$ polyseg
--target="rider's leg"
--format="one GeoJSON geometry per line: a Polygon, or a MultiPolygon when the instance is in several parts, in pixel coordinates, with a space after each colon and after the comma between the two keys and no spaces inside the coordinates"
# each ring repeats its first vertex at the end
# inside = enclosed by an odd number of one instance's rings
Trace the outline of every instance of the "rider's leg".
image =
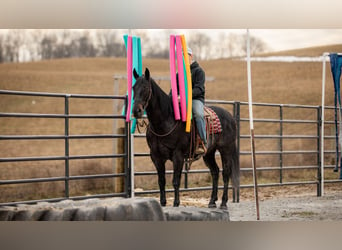
{"type": "Polygon", "coordinates": [[[197,128],[201,139],[204,144],[205,147],[207,147],[206,134],[205,124],[204,117],[204,104],[199,100],[193,100],[192,103],[192,108],[194,119],[195,119],[197,128]]]}

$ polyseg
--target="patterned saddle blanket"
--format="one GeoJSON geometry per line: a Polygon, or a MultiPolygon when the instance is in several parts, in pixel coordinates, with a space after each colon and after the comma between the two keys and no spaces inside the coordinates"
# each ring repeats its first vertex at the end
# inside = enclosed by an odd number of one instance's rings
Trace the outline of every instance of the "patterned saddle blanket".
{"type": "Polygon", "coordinates": [[[222,131],[221,123],[218,116],[217,115],[212,109],[206,106],[204,106],[204,115],[206,123],[206,126],[207,136],[209,136],[209,134],[221,133],[222,131]]]}

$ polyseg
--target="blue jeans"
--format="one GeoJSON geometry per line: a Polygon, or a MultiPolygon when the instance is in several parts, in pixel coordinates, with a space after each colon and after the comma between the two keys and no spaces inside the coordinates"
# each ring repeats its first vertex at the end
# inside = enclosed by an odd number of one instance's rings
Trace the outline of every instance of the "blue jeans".
{"type": "Polygon", "coordinates": [[[204,117],[204,104],[199,100],[193,100],[192,103],[192,110],[194,118],[195,119],[197,128],[201,139],[204,143],[206,146],[207,144],[206,137],[206,133],[204,117]]]}

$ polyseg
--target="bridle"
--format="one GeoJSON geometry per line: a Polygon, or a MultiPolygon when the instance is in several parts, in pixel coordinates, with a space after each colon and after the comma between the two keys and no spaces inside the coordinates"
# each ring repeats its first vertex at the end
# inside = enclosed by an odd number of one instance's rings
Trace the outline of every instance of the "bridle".
{"type": "MultiPolygon", "coordinates": [[[[151,126],[144,121],[142,124],[137,123],[138,129],[138,130],[140,133],[139,126],[143,127],[141,126],[147,125],[147,129],[151,131],[151,133],[155,135],[156,136],[160,137],[164,137],[169,135],[175,130],[179,123],[180,122],[176,122],[176,124],[172,127],[170,131],[164,134],[159,134],[152,130],[151,126]]],[[[142,107],[144,111],[147,107],[152,97],[152,87],[151,78],[150,76],[148,83],[149,81],[149,93],[147,97],[142,106],[142,107]]],[[[144,77],[144,75],[141,76],[144,77]]]]}
{"type": "MultiPolygon", "coordinates": [[[[142,107],[144,111],[146,109],[148,105],[150,100],[151,100],[152,96],[152,89],[151,78],[149,78],[149,93],[145,101],[144,100],[144,105],[143,103],[142,107]]],[[[144,77],[144,75],[141,76],[144,77]]]]}

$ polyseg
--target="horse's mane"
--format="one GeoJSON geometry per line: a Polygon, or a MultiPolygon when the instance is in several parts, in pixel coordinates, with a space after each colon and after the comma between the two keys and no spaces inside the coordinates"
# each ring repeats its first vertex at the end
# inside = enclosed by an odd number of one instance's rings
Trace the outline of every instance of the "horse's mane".
{"type": "Polygon", "coordinates": [[[172,99],[170,95],[166,94],[154,80],[152,77],[151,80],[152,93],[159,101],[160,99],[160,107],[162,114],[168,115],[172,114],[173,117],[173,112],[172,99]]]}

